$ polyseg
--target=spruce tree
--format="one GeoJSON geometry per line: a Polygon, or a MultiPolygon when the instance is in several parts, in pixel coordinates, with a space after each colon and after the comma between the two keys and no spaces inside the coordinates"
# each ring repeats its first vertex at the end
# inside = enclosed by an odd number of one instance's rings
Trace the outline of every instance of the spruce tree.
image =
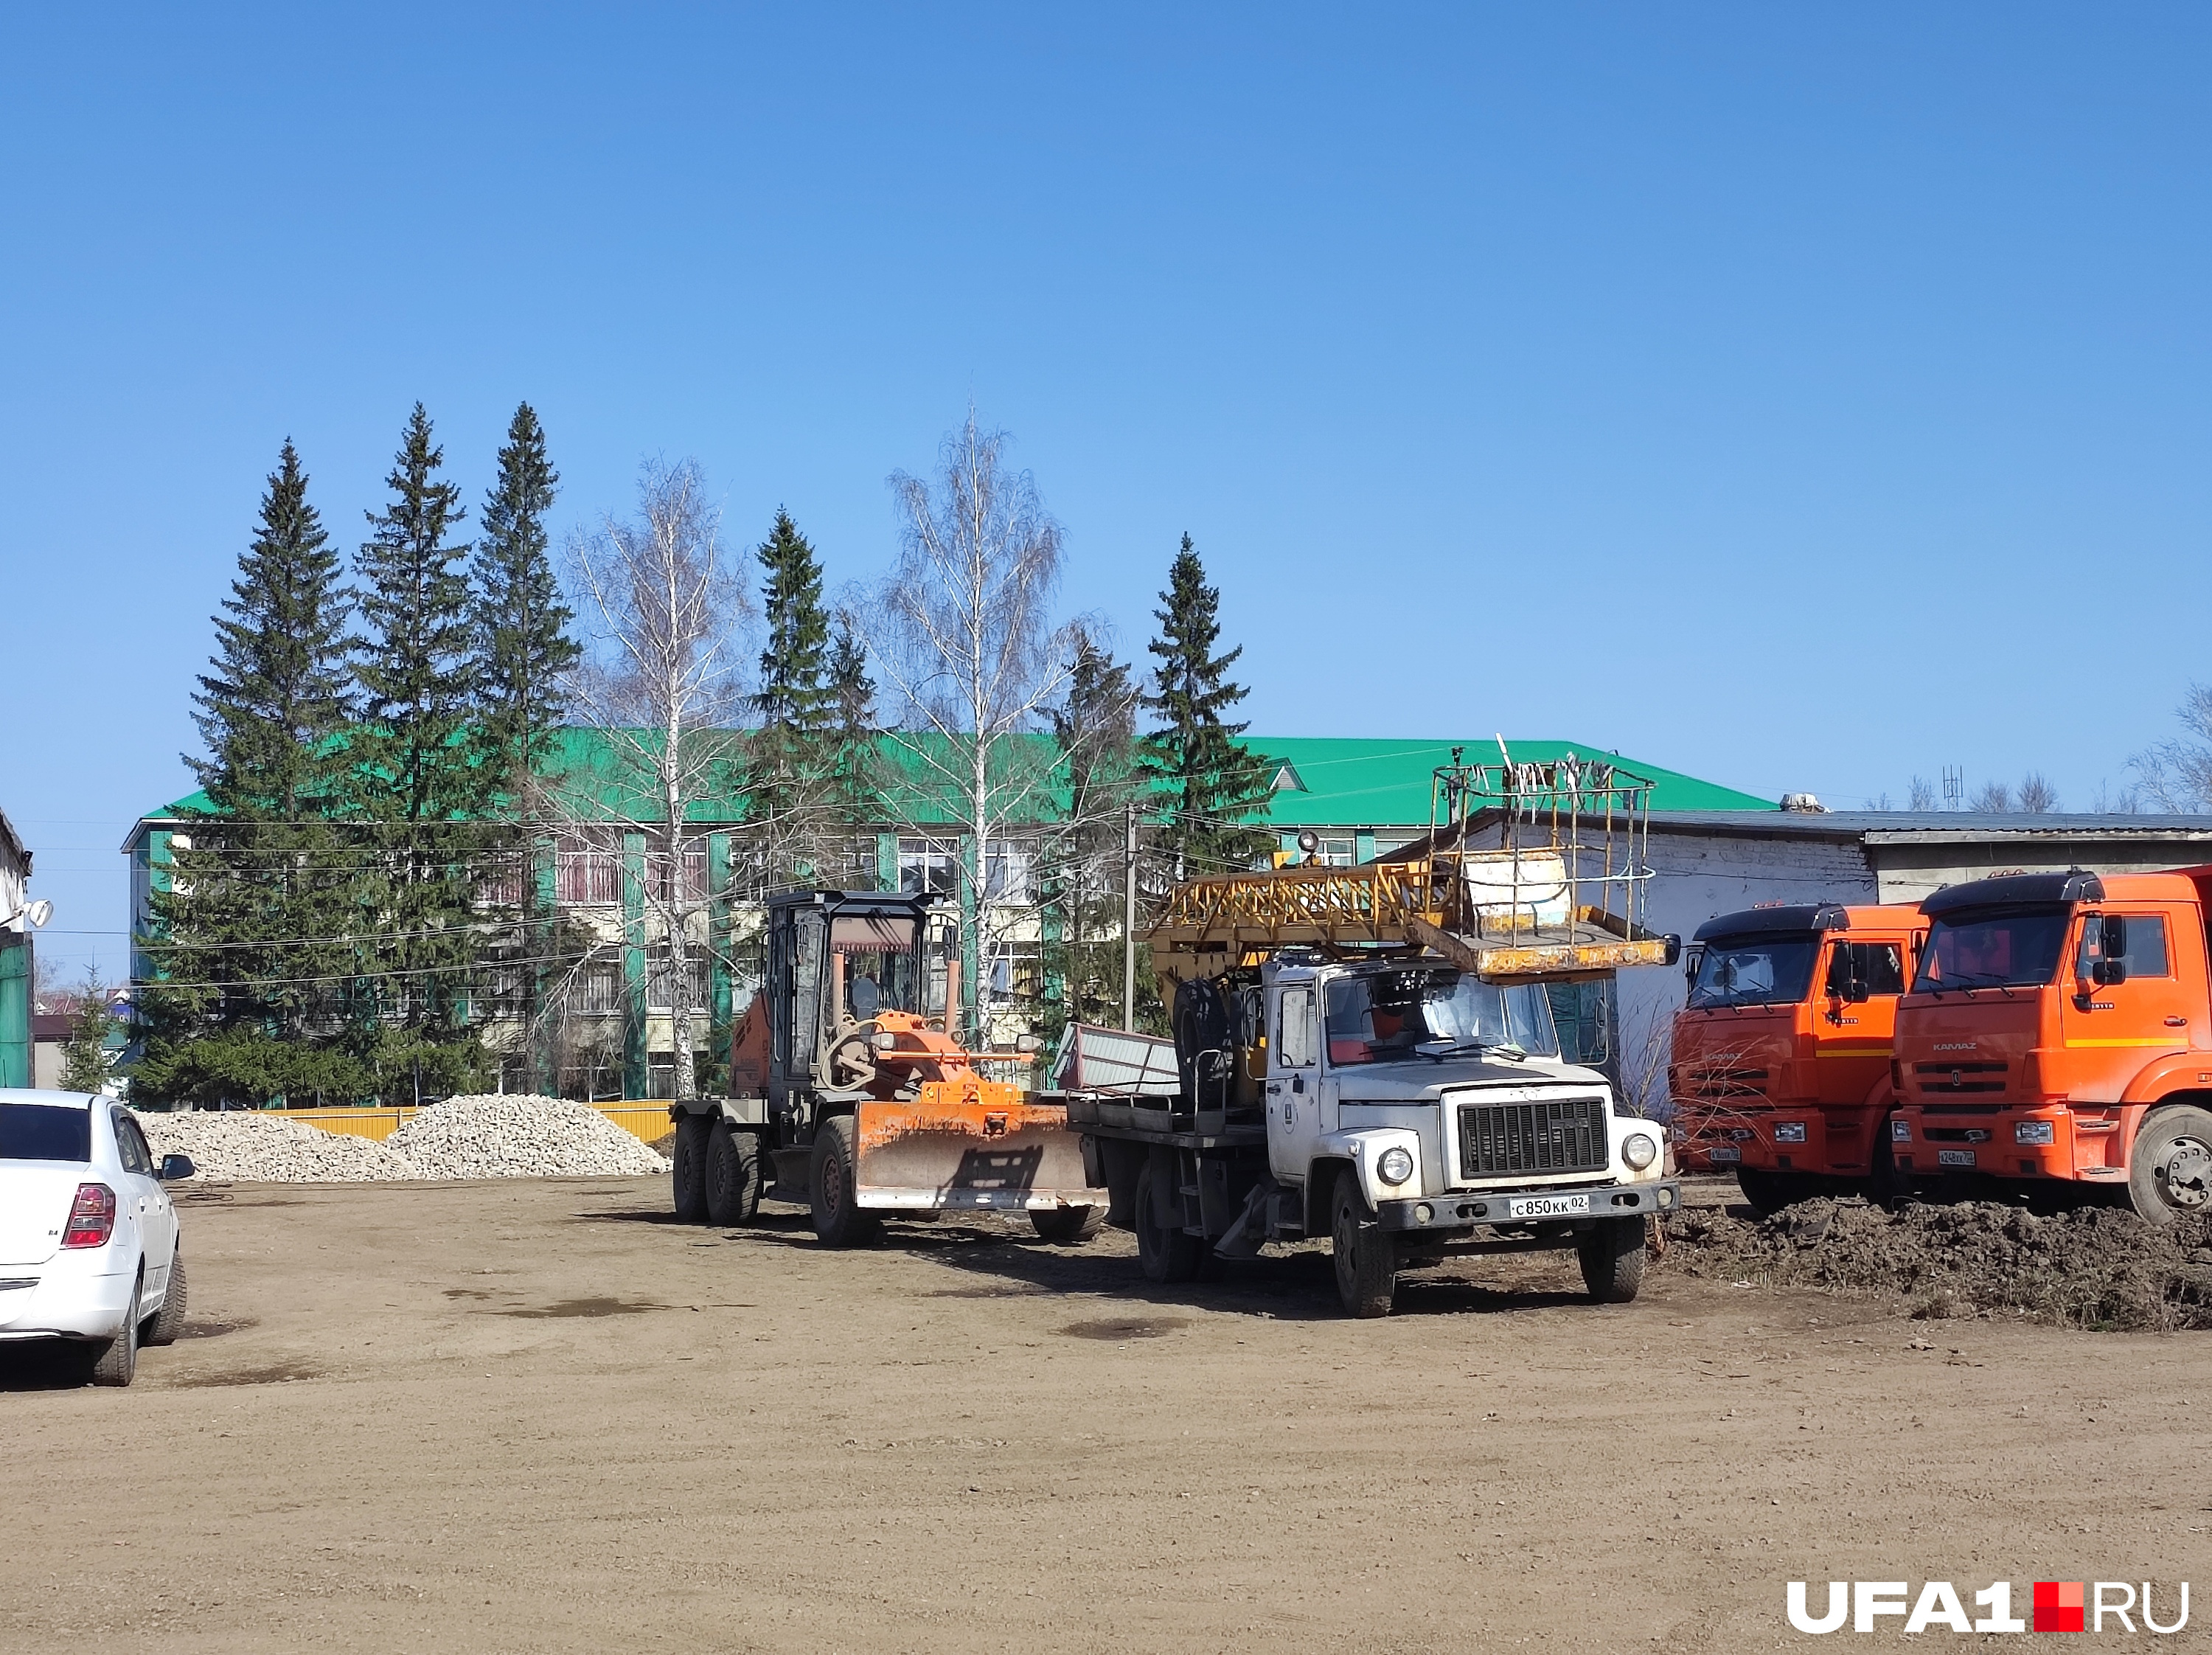
{"type": "Polygon", "coordinates": [[[327,743],[348,724],[350,710],[345,636],[348,602],[338,585],[339,559],[307,494],[307,478],[288,438],[261,502],[259,526],[216,624],[217,643],[210,673],[200,677],[194,717],[208,752],[185,760],[225,819],[294,821],[322,805],[327,788],[327,743]]]}
{"type": "Polygon", "coordinates": [[[841,611],[836,618],[829,672],[834,715],[830,740],[831,750],[832,806],[841,822],[849,828],[873,819],[879,812],[879,785],[875,710],[876,687],[869,672],[866,648],[850,615],[841,611]]]}
{"type": "Polygon", "coordinates": [[[550,463],[544,434],[532,407],[519,405],[498,456],[498,476],[483,504],[473,566],[480,758],[504,797],[496,833],[487,828],[483,854],[512,872],[503,883],[519,918],[521,964],[514,969],[521,1001],[512,1008],[524,1031],[532,1090],[549,1091],[553,1080],[544,1018],[544,962],[553,952],[553,916],[539,877],[550,854],[541,803],[555,755],[556,733],[568,711],[563,681],[582,651],[567,630],[574,615],[564,604],[550,563],[546,520],[560,479],[550,463]]]}
{"type": "Polygon", "coordinates": [[[1111,1024],[1118,1019],[1121,995],[1121,886],[1126,806],[1141,790],[1135,727],[1138,693],[1130,664],[1120,662],[1085,630],[1078,629],[1065,700],[1050,715],[1065,800],[1058,861],[1045,892],[1056,939],[1046,950],[1047,978],[1060,984],[1059,1019],[1048,1013],[1038,1030],[1050,1045],[1064,1020],[1111,1024]]]}
{"type": "Polygon", "coordinates": [[[63,1065],[58,1086],[64,1092],[100,1093],[112,1077],[106,1043],[118,1024],[109,1005],[109,991],[94,973],[88,972],[70,1019],[70,1031],[63,1049],[63,1065]]]}
{"type": "Polygon", "coordinates": [[[362,722],[350,771],[367,832],[380,849],[375,907],[384,940],[358,1005],[357,1037],[387,1097],[431,1096],[477,1082],[483,1053],[471,1023],[471,970],[477,952],[475,899],[487,844],[486,818],[500,778],[483,762],[468,728],[478,691],[471,596],[462,567],[471,546],[449,537],[465,518],[458,486],[440,476],[444,459],[422,405],[415,405],[388,482],[392,496],[384,511],[367,514],[372,533],[356,556],[359,611],[366,624],[355,667],[362,694],[362,722]]]}
{"type": "Polygon", "coordinates": [[[321,1090],[348,1098],[360,1090],[361,1074],[336,1048],[352,948],[343,939],[356,928],[357,847],[327,818],[340,806],[343,738],[351,715],[344,631],[349,601],[338,584],[339,560],[307,496],[307,478],[289,440],[260,503],[258,525],[216,624],[216,652],[193,700],[205,755],[187,758],[210,803],[175,839],[173,888],[155,894],[147,946],[159,976],[137,1004],[146,1040],[132,1079],[136,1095],[198,1102],[295,1100],[321,1090]]]}
{"type": "Polygon", "coordinates": [[[563,678],[580,656],[580,646],[567,631],[574,612],[563,604],[550,558],[546,520],[560,479],[548,459],[544,433],[532,408],[525,402],[515,411],[498,456],[499,475],[483,507],[473,565],[477,690],[482,704],[482,735],[501,784],[514,793],[550,759],[553,735],[568,712],[563,678]]]}
{"type": "Polygon", "coordinates": [[[1265,811],[1272,794],[1266,763],[1237,739],[1249,726],[1225,721],[1224,714],[1244,698],[1248,691],[1228,678],[1228,669],[1241,657],[1241,647],[1218,654],[1219,590],[1206,584],[1202,562],[1185,532],[1156,615],[1161,632],[1147,647],[1156,660],[1152,691],[1143,700],[1157,721],[1143,743],[1145,769],[1165,811],[1162,840],[1188,875],[1243,868],[1273,843],[1273,835],[1245,820],[1265,811]]]}
{"type": "Polygon", "coordinates": [[[799,862],[817,863],[824,838],[836,824],[830,818],[836,782],[837,691],[830,673],[830,619],[823,602],[823,574],[815,551],[784,509],[779,508],[769,538],[757,548],[766,638],[759,665],[759,690],[750,700],[756,727],[748,741],[746,782],[750,806],[769,856],[770,879],[779,882],[795,874],[799,862]]]}

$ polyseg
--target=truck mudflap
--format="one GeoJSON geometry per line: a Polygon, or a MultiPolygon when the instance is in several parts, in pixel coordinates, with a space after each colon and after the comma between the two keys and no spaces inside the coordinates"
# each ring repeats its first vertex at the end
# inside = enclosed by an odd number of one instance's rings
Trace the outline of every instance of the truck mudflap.
{"type": "Polygon", "coordinates": [[[1379,1226],[1385,1231],[1466,1230],[1472,1226],[1509,1226],[1553,1221],[1631,1217],[1675,1210],[1680,1204],[1680,1183],[1667,1180],[1645,1183],[1451,1193],[1441,1196],[1386,1201],[1378,1204],[1379,1226]]]}
{"type": "Polygon", "coordinates": [[[1064,1106],[975,1102],[870,1102],[857,1106],[855,1197],[860,1208],[953,1211],[1022,1211],[1108,1205],[1108,1191],[1088,1184],[1079,1136],[1068,1129],[1064,1106]]]}

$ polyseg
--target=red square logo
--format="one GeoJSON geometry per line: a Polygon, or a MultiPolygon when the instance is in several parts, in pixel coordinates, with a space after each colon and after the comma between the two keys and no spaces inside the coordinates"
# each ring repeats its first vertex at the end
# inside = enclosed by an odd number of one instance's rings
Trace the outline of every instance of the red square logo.
{"type": "Polygon", "coordinates": [[[2036,1633],[2052,1632],[2080,1633],[2085,1630],[2085,1591],[2083,1582],[2034,1582],[2033,1599],[2033,1628],[2036,1633]]]}

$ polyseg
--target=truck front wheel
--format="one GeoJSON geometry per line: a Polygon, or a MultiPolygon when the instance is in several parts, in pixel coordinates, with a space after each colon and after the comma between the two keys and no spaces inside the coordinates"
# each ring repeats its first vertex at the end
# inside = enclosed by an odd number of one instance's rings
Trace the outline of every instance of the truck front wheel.
{"type": "Polygon", "coordinates": [[[672,1156],[674,1211],[678,1222],[700,1225],[708,1220],[706,1175],[711,1124],[705,1116],[686,1113],[677,1123],[672,1156]]]}
{"type": "Polygon", "coordinates": [[[1582,1275],[1589,1297],[1596,1303],[1626,1304],[1634,1300],[1639,1291],[1645,1252],[1645,1220],[1639,1218],[1608,1220],[1597,1224],[1577,1242],[1582,1275]]]}
{"type": "Polygon", "coordinates": [[[1367,1319],[1389,1315],[1393,1306],[1398,1268],[1395,1241],[1369,1213],[1355,1174],[1347,1169],[1339,1176],[1333,1213],[1332,1234],[1334,1272],[1340,1299],[1347,1314],[1367,1319]]]}
{"type": "Polygon", "coordinates": [[[2192,1105],[2161,1110],[2148,1116],[2136,1139],[2130,1153],[2129,1191],[2131,1205],[2139,1215],[2154,1225],[2166,1226],[2185,1216],[2201,1216],[2212,1212],[2212,1112],[2192,1105]]]}
{"type": "Polygon", "coordinates": [[[758,1141],[754,1134],[733,1130],[726,1122],[717,1121],[711,1129],[706,1158],[705,1203],[708,1220],[716,1226],[732,1226],[750,1223],[757,1214],[761,1195],[762,1177],[758,1141]]]}
{"type": "Polygon", "coordinates": [[[1743,1197],[1759,1216],[1765,1218],[1795,1202],[1807,1199],[1814,1191],[1808,1181],[1798,1174],[1749,1168],[1739,1168],[1736,1177],[1743,1197]]]}
{"type": "Polygon", "coordinates": [[[812,1224],[818,1240],[834,1249],[866,1245],[879,1238],[880,1224],[874,1214],[860,1208],[857,1202],[855,1119],[850,1115],[839,1115],[821,1122],[817,1129],[811,1159],[811,1202],[812,1224]]]}

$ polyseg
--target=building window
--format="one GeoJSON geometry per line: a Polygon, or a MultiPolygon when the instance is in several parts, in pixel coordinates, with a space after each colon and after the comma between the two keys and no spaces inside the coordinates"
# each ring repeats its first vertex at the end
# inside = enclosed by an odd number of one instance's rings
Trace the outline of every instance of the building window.
{"type": "Polygon", "coordinates": [[[1300,847],[1297,832],[1285,832],[1281,838],[1282,851],[1290,861],[1297,865],[1316,865],[1347,867],[1358,865],[1357,840],[1352,834],[1325,834],[1318,836],[1318,848],[1310,856],[1300,847]]]}
{"type": "MultiPolygon", "coordinates": [[[[690,901],[703,900],[708,893],[708,861],[705,846],[694,846],[683,849],[683,891],[681,900],[690,901]]],[[[660,893],[662,901],[679,900],[670,894],[670,871],[673,859],[665,850],[649,854],[647,863],[654,888],[660,893]]]]}
{"type": "Polygon", "coordinates": [[[933,839],[902,837],[899,842],[898,860],[899,888],[902,891],[951,896],[957,891],[959,867],[957,845],[953,842],[933,839]]]}
{"type": "Polygon", "coordinates": [[[609,850],[562,849],[556,854],[556,894],[558,903],[574,904],[619,904],[622,900],[622,860],[619,853],[609,850]]]}
{"type": "Polygon", "coordinates": [[[568,996],[568,1008],[576,1015],[599,1016],[617,1013],[625,1009],[621,965],[611,960],[586,964],[573,978],[568,996]]]}
{"type": "Polygon", "coordinates": [[[647,950],[647,1007],[654,1012],[672,1010],[679,986],[687,990],[683,1004],[694,1013],[702,1011],[703,1002],[700,991],[703,978],[704,960],[696,950],[689,953],[680,981],[666,943],[654,944],[647,950]]]}
{"type": "Polygon", "coordinates": [[[525,897],[525,868],[520,855],[510,855],[501,856],[483,869],[480,876],[479,896],[482,900],[495,905],[519,906],[525,897]]]}
{"type": "Polygon", "coordinates": [[[1030,847],[1003,843],[991,845],[985,861],[984,879],[986,900],[1024,904],[1036,901],[1035,855],[1030,847]]]}
{"type": "Polygon", "coordinates": [[[1042,994],[1042,966],[1041,946],[1037,942],[1001,941],[994,946],[986,973],[988,1001],[997,1006],[1037,1001],[1042,994]]]}

